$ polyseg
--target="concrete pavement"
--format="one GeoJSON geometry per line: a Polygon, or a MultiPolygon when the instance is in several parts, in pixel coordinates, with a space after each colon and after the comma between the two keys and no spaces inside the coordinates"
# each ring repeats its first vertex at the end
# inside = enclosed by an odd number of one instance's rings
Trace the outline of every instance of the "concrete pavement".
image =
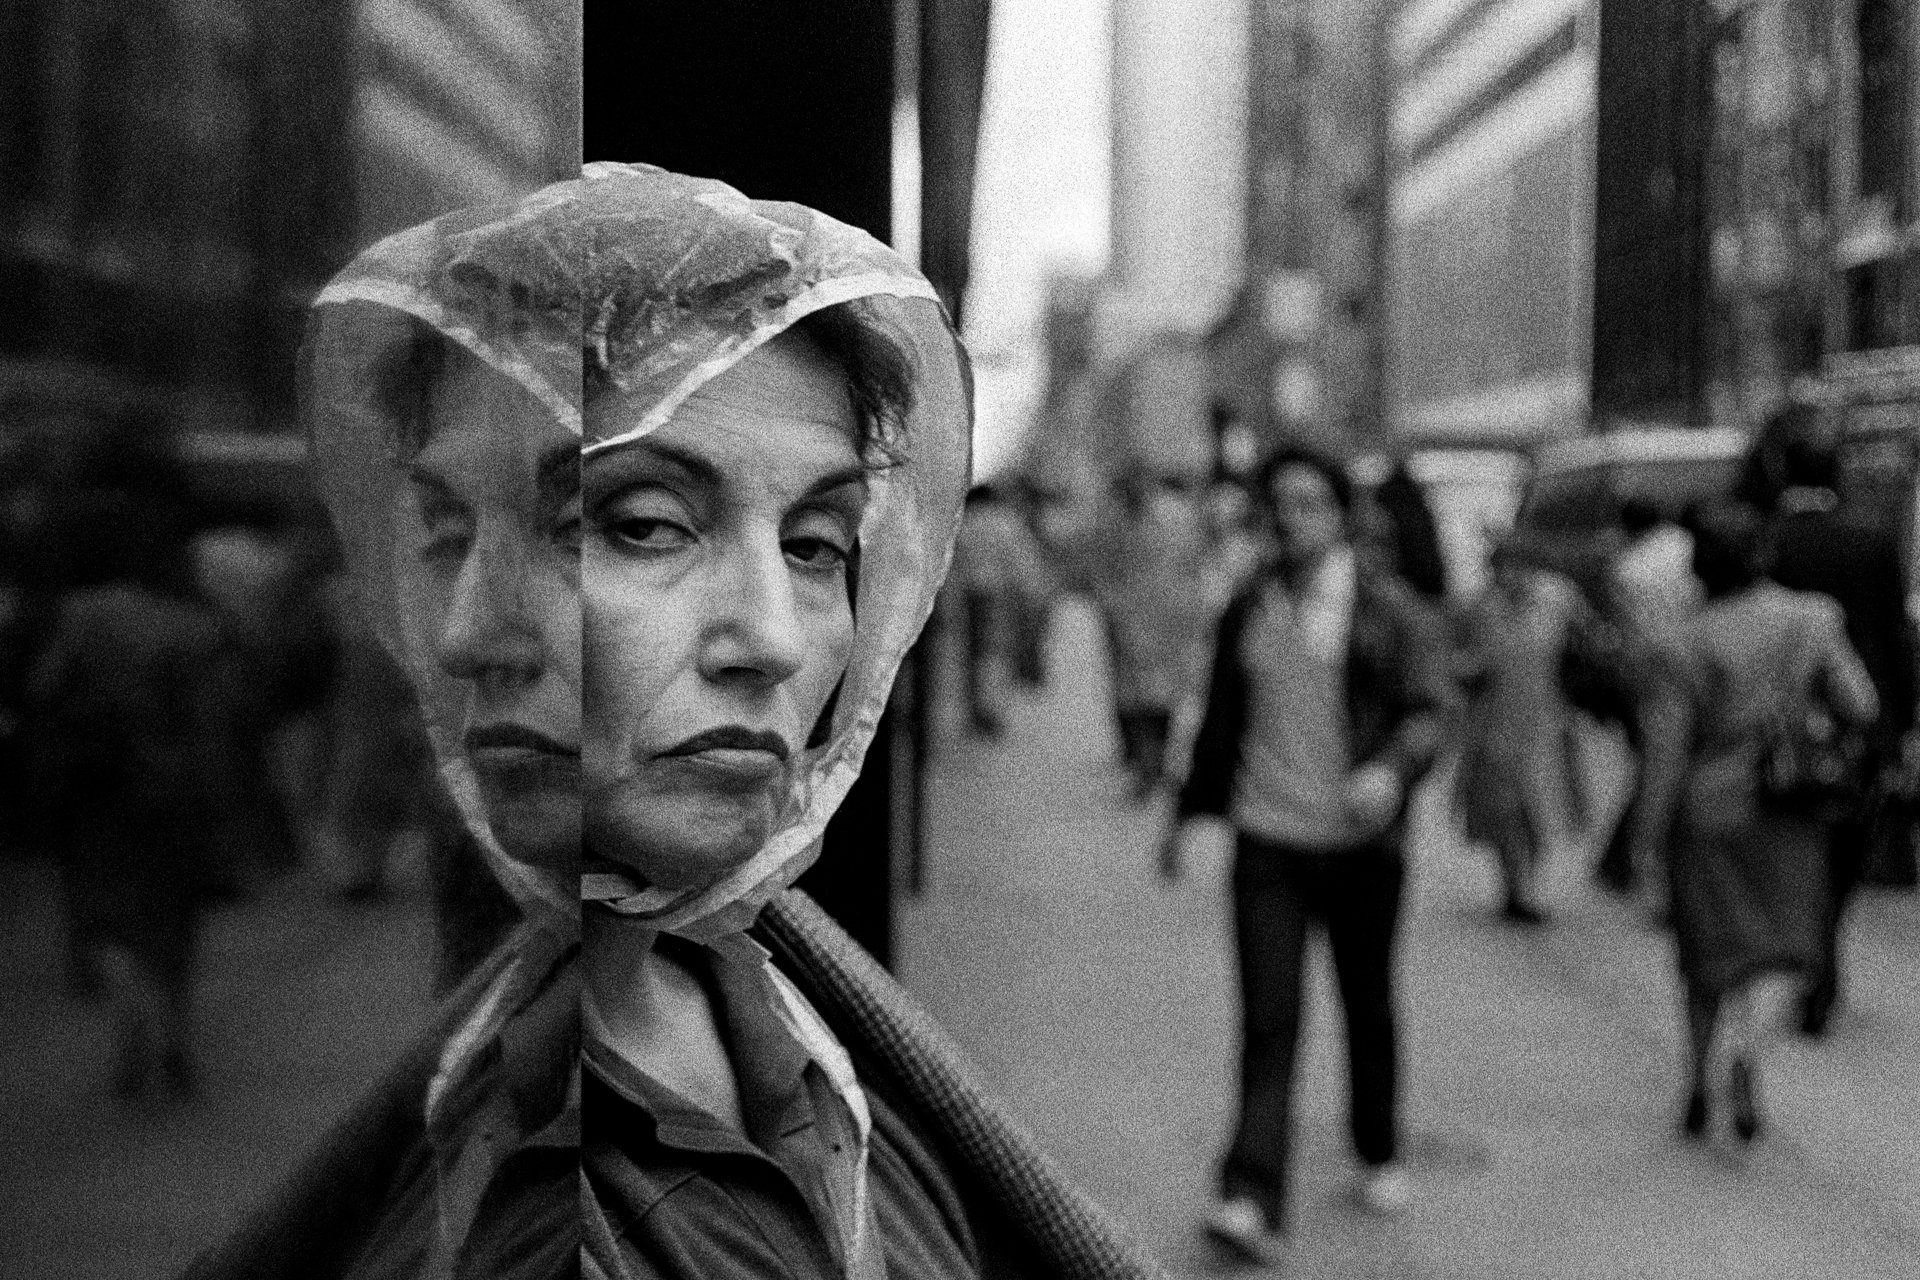
{"type": "MultiPolygon", "coordinates": [[[[1417,1200],[1389,1222],[1361,1215],[1349,1203],[1339,1012],[1323,964],[1313,982],[1301,1075],[1292,1276],[1547,1280],[1558,1277],[1920,1278],[1920,908],[1913,895],[1869,897],[1851,930],[1853,1001],[1823,1044],[1787,1043],[1762,1068],[1770,1131],[1749,1153],[1676,1139],[1682,1045],[1667,942],[1629,906],[1588,889],[1579,855],[1563,855],[1548,871],[1552,927],[1522,934],[1496,922],[1493,866],[1452,836],[1436,789],[1422,799],[1400,963],[1406,1034],[1406,1127],[1417,1200]]],[[[1216,1274],[1225,1264],[1193,1227],[1210,1199],[1214,1164],[1232,1118],[1234,1023],[1223,855],[1211,856],[1172,885],[1156,877],[1153,855],[1166,813],[1126,802],[1102,705],[1104,673],[1091,615],[1072,604],[1053,635],[1053,688],[1014,707],[1003,743],[942,736],[931,789],[927,895],[902,907],[900,970],[1064,1164],[1182,1275],[1216,1274]]],[[[1600,772],[1619,789],[1617,757],[1600,772]]]]}
{"type": "Polygon", "coordinates": [[[12,1280],[131,1280],[174,1275],[200,1249],[224,1236],[396,1054],[426,1017],[433,944],[424,886],[417,877],[381,906],[347,907],[312,873],[283,878],[247,904],[214,912],[205,921],[195,989],[195,1038],[201,1069],[200,1098],[183,1106],[119,1104],[108,1092],[111,1034],[100,1007],[72,1000],[62,988],[62,922],[50,866],[0,859],[0,1149],[0,1275],[12,1280]]]}

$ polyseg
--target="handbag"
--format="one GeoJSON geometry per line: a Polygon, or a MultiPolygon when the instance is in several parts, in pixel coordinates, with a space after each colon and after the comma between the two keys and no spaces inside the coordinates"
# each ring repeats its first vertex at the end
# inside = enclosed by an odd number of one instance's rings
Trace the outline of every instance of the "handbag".
{"type": "MultiPolygon", "coordinates": [[[[1816,675],[1800,675],[1795,688],[1783,690],[1777,709],[1763,733],[1757,764],[1760,797],[1766,806],[1780,813],[1832,822],[1863,813],[1870,797],[1870,747],[1865,729],[1851,725],[1836,713],[1822,689],[1816,675]]],[[[1807,673],[1811,664],[1804,662],[1796,665],[1796,673],[1807,673]]]]}
{"type": "Polygon", "coordinates": [[[1558,681],[1567,703],[1604,723],[1628,724],[1633,720],[1635,700],[1627,638],[1618,626],[1598,618],[1571,627],[1559,660],[1558,681]]]}

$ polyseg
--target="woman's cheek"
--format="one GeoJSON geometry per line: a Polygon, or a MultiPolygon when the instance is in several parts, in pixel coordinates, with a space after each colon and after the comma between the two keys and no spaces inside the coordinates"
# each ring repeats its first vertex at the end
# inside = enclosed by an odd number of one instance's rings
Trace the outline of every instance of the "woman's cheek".
{"type": "Polygon", "coordinates": [[[809,663],[804,708],[805,722],[809,727],[820,713],[845,672],[853,650],[855,630],[851,608],[846,599],[844,584],[834,586],[832,594],[821,599],[811,618],[809,653],[817,656],[809,663]]]}
{"type": "Polygon", "coordinates": [[[584,621],[584,605],[577,561],[558,562],[553,572],[544,576],[538,608],[545,646],[556,669],[577,690],[581,688],[586,645],[584,621]]]}

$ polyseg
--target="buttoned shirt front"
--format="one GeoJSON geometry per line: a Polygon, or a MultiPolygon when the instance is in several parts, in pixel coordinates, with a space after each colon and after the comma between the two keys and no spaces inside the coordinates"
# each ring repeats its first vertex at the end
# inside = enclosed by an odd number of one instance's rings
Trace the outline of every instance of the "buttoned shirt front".
{"type": "Polygon", "coordinates": [[[741,1092],[744,1133],[690,1101],[611,1048],[588,1013],[582,1099],[586,1138],[582,1160],[587,1187],[633,1276],[692,1277],[792,1277],[796,1280],[882,1280],[890,1274],[956,1280],[977,1274],[960,1207],[936,1159],[909,1131],[899,1115],[860,1086],[850,1060],[817,1013],[752,940],[741,935],[699,952],[741,1092]]]}

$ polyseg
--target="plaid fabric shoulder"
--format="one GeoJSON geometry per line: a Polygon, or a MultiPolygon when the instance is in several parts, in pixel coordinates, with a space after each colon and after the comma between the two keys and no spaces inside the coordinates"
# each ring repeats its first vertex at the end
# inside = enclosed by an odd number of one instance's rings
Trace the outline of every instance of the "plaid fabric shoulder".
{"type": "Polygon", "coordinates": [[[1005,1215],[1025,1232],[1047,1274],[1066,1280],[1167,1280],[1166,1274],[1133,1243],[1107,1213],[1065,1179],[1033,1138],[986,1093],[960,1051],[919,1004],[804,893],[790,889],[773,899],[760,918],[760,930],[795,970],[791,974],[839,1033],[888,1066],[907,1093],[940,1128],[965,1171],[992,1191],[1005,1215]]]}

